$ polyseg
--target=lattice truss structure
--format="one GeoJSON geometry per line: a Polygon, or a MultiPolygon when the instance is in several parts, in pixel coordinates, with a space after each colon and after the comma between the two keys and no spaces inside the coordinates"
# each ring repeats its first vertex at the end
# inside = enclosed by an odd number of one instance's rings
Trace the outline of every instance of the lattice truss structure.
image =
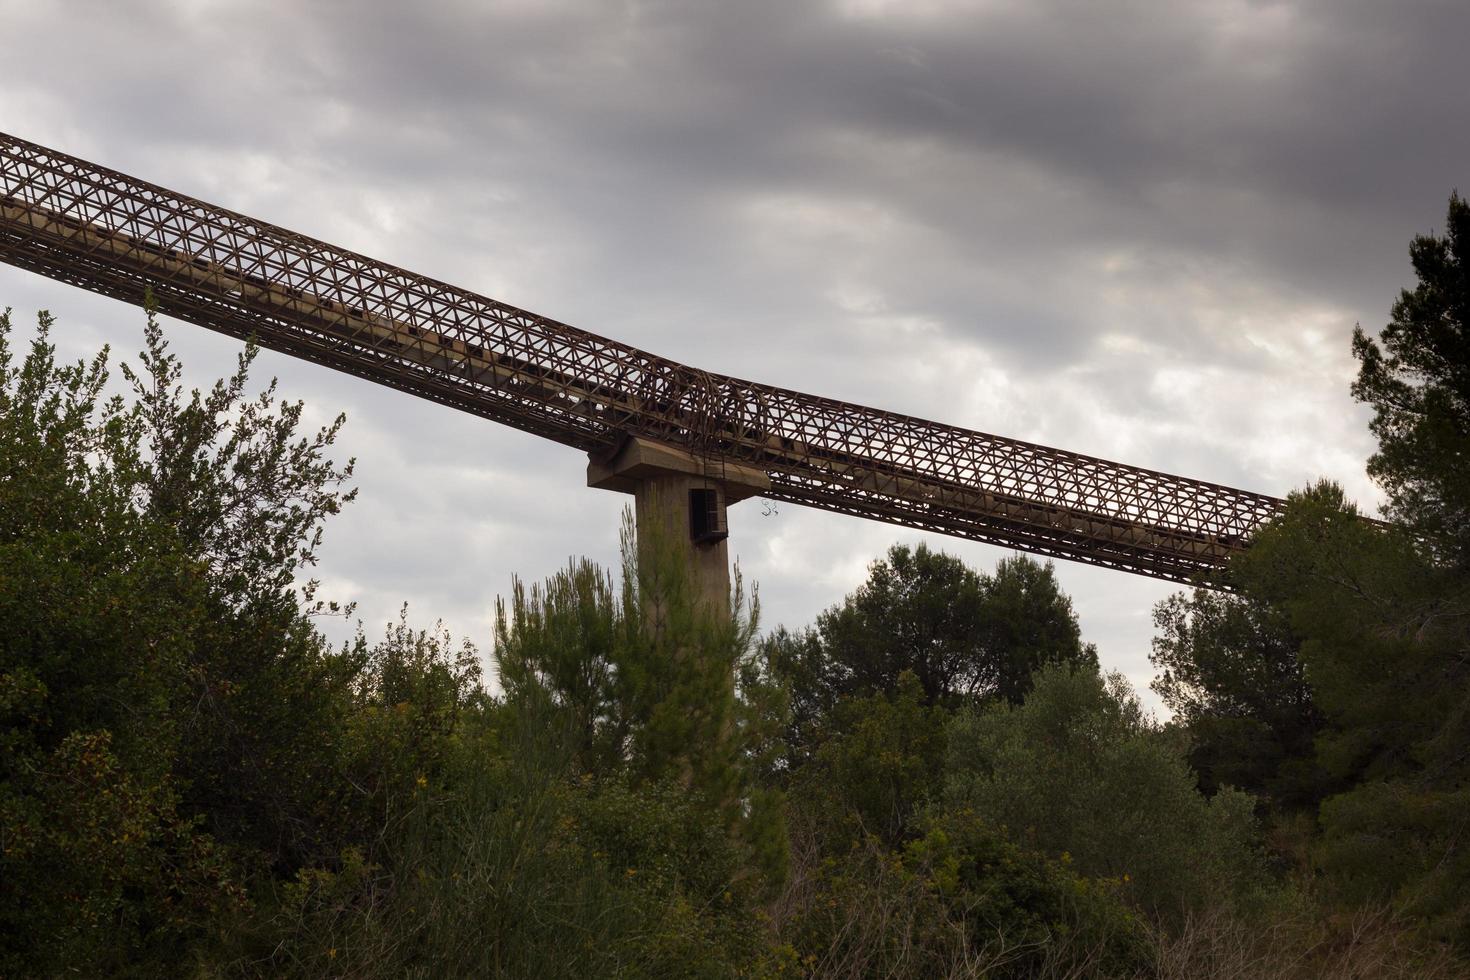
{"type": "Polygon", "coordinates": [[[1181,582],[1219,587],[1222,564],[1283,506],[1276,498],[702,371],[0,133],[0,260],[134,304],[151,288],[162,313],[424,397],[592,453],[610,453],[629,435],[685,449],[715,468],[727,461],[765,470],[771,498],[1181,582]]]}

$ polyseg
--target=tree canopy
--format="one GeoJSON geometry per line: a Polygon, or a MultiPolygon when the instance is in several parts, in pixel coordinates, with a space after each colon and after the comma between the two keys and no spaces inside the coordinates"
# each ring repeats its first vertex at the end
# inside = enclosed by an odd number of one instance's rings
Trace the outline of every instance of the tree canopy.
{"type": "Polygon", "coordinates": [[[179,367],[150,315],[140,374],[126,373],[133,398],[106,398],[107,352],[85,364],[57,364],[45,313],[29,353],[16,363],[7,315],[0,319],[0,721],[0,816],[5,842],[0,873],[0,972],[28,975],[42,962],[57,970],[118,972],[206,935],[211,919],[249,908],[248,878],[262,868],[286,873],[332,853],[342,827],[334,745],[359,657],[330,650],[308,621],[295,580],[313,558],[323,520],[352,495],[340,488],[352,471],[326,458],[337,427],[299,438],[300,405],[279,405],[271,389],[247,401],[244,377],[255,352],[247,348],[236,375],[205,394],[182,392],[179,367]]]}
{"type": "Polygon", "coordinates": [[[1161,671],[1152,686],[1192,737],[1190,759],[1199,774],[1201,788],[1211,793],[1223,786],[1236,786],[1281,802],[1302,803],[1321,791],[1322,781],[1315,763],[1315,738],[1323,723],[1300,659],[1301,639],[1292,631],[1287,613],[1248,590],[1235,594],[1198,589],[1191,593],[1178,593],[1160,602],[1154,610],[1155,633],[1150,660],[1161,671]]]}
{"type": "Polygon", "coordinates": [[[1450,196],[1444,235],[1417,235],[1409,249],[1418,284],[1403,291],[1392,309],[1391,319],[1376,340],[1359,328],[1354,331],[1353,351],[1361,366],[1352,390],[1355,397],[1375,409],[1371,427],[1379,446],[1369,461],[1369,472],[1387,492],[1390,516],[1425,536],[1438,556],[1470,569],[1470,203],[1456,193],[1450,196]]]}
{"type": "Polygon", "coordinates": [[[791,740],[794,746],[810,745],[818,725],[844,697],[892,693],[905,673],[913,674],[925,703],[953,707],[964,702],[998,697],[1015,702],[1024,698],[1034,669],[1046,663],[1096,664],[1096,649],[1083,642],[1070,598],[1062,592],[1052,566],[1021,555],[1001,560],[992,575],[971,569],[957,557],[922,546],[896,545],[870,566],[867,580],[843,601],[819,615],[815,628],[797,634],[779,630],[767,641],[768,657],[789,686],[792,710],[791,740]]]}

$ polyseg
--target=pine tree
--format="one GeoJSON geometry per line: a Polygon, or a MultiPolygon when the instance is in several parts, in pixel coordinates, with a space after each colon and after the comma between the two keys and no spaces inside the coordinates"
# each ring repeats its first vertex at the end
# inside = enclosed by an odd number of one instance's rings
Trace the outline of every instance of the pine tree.
{"type": "Polygon", "coordinates": [[[1419,283],[1413,290],[1403,290],[1392,310],[1392,319],[1375,342],[1360,327],[1354,332],[1353,351],[1362,365],[1352,390],[1356,398],[1373,406],[1376,413],[1370,427],[1379,440],[1379,450],[1369,459],[1369,471],[1389,495],[1389,515],[1423,535],[1436,556],[1460,567],[1470,567],[1470,204],[1456,193],[1450,196],[1445,236],[1424,235],[1414,238],[1409,251],[1419,283]]]}

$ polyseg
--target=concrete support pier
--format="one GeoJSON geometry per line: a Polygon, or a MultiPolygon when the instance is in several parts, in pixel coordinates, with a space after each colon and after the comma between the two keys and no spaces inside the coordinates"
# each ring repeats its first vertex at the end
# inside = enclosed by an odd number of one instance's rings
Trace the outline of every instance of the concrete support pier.
{"type": "Polygon", "coordinates": [[[704,603],[721,614],[728,614],[731,588],[726,511],[728,505],[769,490],[770,482],[765,472],[750,467],[701,459],[684,450],[630,436],[609,456],[590,458],[587,473],[588,486],[632,494],[635,499],[635,519],[640,541],[661,531],[674,541],[687,542],[691,573],[704,603]]]}

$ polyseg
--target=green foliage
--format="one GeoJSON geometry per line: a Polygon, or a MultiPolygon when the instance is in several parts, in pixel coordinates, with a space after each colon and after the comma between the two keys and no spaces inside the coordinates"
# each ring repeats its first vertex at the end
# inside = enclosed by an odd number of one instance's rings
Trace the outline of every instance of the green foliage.
{"type": "Polygon", "coordinates": [[[759,640],[759,652],[786,695],[783,755],[778,767],[783,771],[794,769],[807,760],[823,736],[823,728],[831,711],[841,696],[834,682],[835,672],[817,630],[808,628],[794,632],[781,625],[759,640]]]}
{"type": "Polygon", "coordinates": [[[1352,394],[1374,407],[1373,431],[1380,443],[1368,466],[1389,497],[1389,513],[1413,534],[1371,531],[1352,519],[1339,494],[1325,487],[1303,496],[1264,538],[1252,570],[1311,639],[1301,652],[1331,730],[1322,743],[1324,763],[1359,783],[1323,805],[1320,858],[1343,898],[1391,897],[1463,947],[1470,943],[1470,868],[1462,858],[1466,786],[1470,781],[1470,617],[1470,383],[1470,202],[1451,194],[1444,236],[1416,236],[1409,249],[1419,284],[1402,292],[1377,343],[1357,329],[1352,346],[1361,366],[1352,394]],[[1418,559],[1423,549],[1434,564],[1418,559]]]}
{"type": "Polygon", "coordinates": [[[623,621],[606,577],[586,564],[536,590],[519,589],[524,615],[502,616],[498,659],[504,676],[515,677],[505,702],[489,701],[480,687],[478,657],[468,644],[456,649],[442,630],[415,632],[402,620],[366,655],[346,736],[346,782],[360,798],[353,808],[365,821],[335,860],[302,869],[282,894],[268,948],[236,951],[236,964],[262,963],[270,975],[382,977],[468,975],[575,977],[608,975],[726,977],[755,969],[765,950],[757,904],[769,881],[763,873],[784,857],[778,798],[760,798],[746,786],[744,820],[733,828],[702,768],[667,757],[656,767],[639,734],[640,715],[609,685],[595,714],[569,697],[590,688],[552,685],[559,665],[616,647],[589,638],[617,636],[634,643],[640,632],[623,621]],[[620,742],[608,738],[609,718],[628,719],[620,742]],[[762,850],[773,831],[782,846],[762,850]]]}
{"type": "Polygon", "coordinates": [[[1332,895],[1344,905],[1368,905],[1390,900],[1413,920],[1427,925],[1431,936],[1452,941],[1464,949],[1470,941],[1470,861],[1463,844],[1470,804],[1470,789],[1433,787],[1411,780],[1375,780],[1323,802],[1320,818],[1324,833],[1317,852],[1322,866],[1331,877],[1332,895]]]}
{"type": "MultiPolygon", "coordinates": [[[[184,394],[181,363],[170,353],[150,304],[143,351],[139,356],[141,375],[124,363],[120,370],[132,389],[132,403],[114,402],[108,420],[125,430],[132,460],[146,518],[171,528],[184,550],[208,564],[210,584],[235,608],[294,594],[297,573],[314,564],[325,521],[354,499],[357,491],[341,489],[352,477],[353,460],[340,467],[327,456],[346,418],[342,416],[312,436],[297,437],[304,403],[278,403],[274,378],[257,396],[247,398],[248,374],[258,349],[248,345],[239,358],[236,372],[204,393],[196,389],[184,394]]],[[[307,583],[307,598],[315,591],[315,583],[307,583]]]]}
{"type": "Polygon", "coordinates": [[[84,364],[57,366],[48,339],[51,318],[42,313],[36,342],[20,366],[11,360],[8,314],[0,319],[0,846],[0,975],[28,975],[55,970],[128,973],[165,955],[171,944],[200,938],[213,917],[241,904],[239,885],[214,857],[215,845],[179,807],[179,783],[173,768],[182,736],[178,707],[191,675],[193,644],[206,615],[197,564],[169,531],[148,521],[136,506],[142,463],[130,416],[118,405],[102,406],[106,357],[84,364]]]}
{"type": "Polygon", "coordinates": [[[1253,799],[1226,788],[1207,800],[1195,790],[1195,780],[1183,757],[1183,748],[1145,718],[1135,698],[1120,675],[1100,676],[1094,671],[1057,666],[1038,671],[1032,693],[1021,706],[1001,704],[961,712],[950,725],[946,794],[951,806],[966,806],[1003,827],[1019,841],[1055,856],[1068,855],[1082,875],[1124,881],[1124,892],[1143,909],[1172,918],[1204,907],[1222,895],[1249,900],[1263,882],[1263,869],[1254,845],[1253,799]]]}
{"type": "Polygon", "coordinates": [[[801,770],[800,803],[821,825],[830,848],[871,835],[887,847],[897,847],[911,835],[911,824],[920,807],[935,796],[940,788],[945,748],[945,727],[949,713],[937,706],[927,706],[917,678],[911,672],[903,673],[893,694],[844,699],[834,710],[828,738],[821,745],[810,764],[801,770]]]}
{"type": "Polygon", "coordinates": [[[1240,561],[1239,576],[1253,592],[1282,609],[1299,637],[1305,673],[1326,723],[1318,742],[1320,763],[1347,788],[1322,804],[1317,856],[1331,889],[1344,901],[1395,900],[1457,942],[1470,942],[1470,867],[1458,858],[1464,823],[1464,791],[1470,772],[1464,748],[1470,739],[1470,583],[1462,574],[1426,561],[1406,533],[1361,522],[1335,486],[1325,484],[1291,497],[1286,513],[1258,535],[1254,548],[1240,561]]]}
{"type": "Polygon", "coordinates": [[[0,975],[159,974],[193,960],[201,971],[248,975],[443,975],[443,969],[545,976],[639,974],[728,976],[763,957],[756,901],[785,857],[780,797],[755,782],[770,766],[784,697],[750,651],[754,613],[712,618],[695,606],[682,559],[648,544],[617,595],[594,569],[553,584],[550,599],[520,597],[514,627],[502,616],[500,635],[513,703],[493,703],[482,689],[477,651],[400,620],[381,642],[330,650],[308,617],[334,609],[295,585],[314,558],[323,522],[352,496],[340,488],[350,471],[325,457],[340,425],[297,439],[301,405],[277,405],[273,389],[247,400],[248,348],[235,375],[204,393],[183,391],[180,369],[150,316],[140,373],[124,370],[131,396],[104,402],[105,358],[72,367],[53,363],[44,316],[39,340],[24,363],[13,367],[0,323],[0,868],[0,975]],[[599,686],[565,681],[558,664],[604,673],[599,686]],[[582,740],[563,738],[565,716],[582,740]]]}
{"type": "Polygon", "coordinates": [[[1096,648],[1081,641],[1080,629],[1070,598],[1062,592],[1050,562],[1042,563],[1027,556],[1017,555],[1000,560],[985,584],[982,634],[986,660],[994,664],[994,695],[1016,705],[1030,692],[1035,671],[1042,666],[1061,664],[1097,667],[1096,648]]]}
{"type": "MultiPolygon", "coordinates": [[[[415,630],[409,625],[406,605],[397,623],[389,624],[384,638],[370,649],[360,633],[352,660],[363,667],[353,680],[350,709],[338,734],[338,768],[323,799],[337,815],[335,844],[358,848],[366,861],[384,860],[384,828],[395,826],[428,793],[443,793],[457,780],[467,744],[485,752],[495,748],[493,706],[483,688],[479,653],[467,640],[457,647],[440,623],[432,630],[415,630]]],[[[315,866],[332,865],[341,851],[318,858],[315,866]]]]}
{"type": "Polygon", "coordinates": [[[647,913],[641,929],[652,935],[629,938],[621,954],[632,962],[649,961],[647,975],[686,974],[727,977],[755,961],[762,953],[762,925],[756,909],[766,883],[750,873],[748,854],[676,783],[634,788],[616,781],[590,787],[573,801],[573,821],[569,832],[583,852],[591,854],[647,913]]]}
{"type": "Polygon", "coordinates": [[[870,837],[855,841],[845,853],[826,857],[799,874],[777,927],[792,960],[813,977],[1052,976],[1134,976],[1147,969],[1151,959],[1142,922],[1119,901],[1117,883],[1080,878],[1068,864],[1019,847],[969,809],[924,817],[913,839],[896,851],[870,837]]]}
{"type": "Polygon", "coordinates": [[[802,761],[821,739],[821,727],[842,697],[892,692],[906,670],[916,677],[927,701],[953,708],[964,701],[994,697],[1018,700],[1028,689],[1033,670],[1044,663],[1096,663],[1095,649],[1083,643],[1070,599],[1061,592],[1051,567],[1022,556],[1001,560],[993,576],[975,572],[955,557],[926,548],[897,545],[870,566],[868,581],[840,604],[819,615],[816,629],[798,633],[779,631],[765,641],[766,656],[790,689],[791,719],[788,735],[794,764],[802,761]]]}
{"type": "Polygon", "coordinates": [[[763,955],[762,932],[741,850],[700,805],[675,785],[632,787],[623,781],[567,780],[550,775],[560,754],[556,745],[521,743],[512,759],[506,751],[468,742],[449,788],[424,790],[391,829],[378,863],[350,851],[336,869],[305,871],[287,891],[280,915],[289,928],[271,955],[269,975],[381,977],[493,976],[567,978],[598,976],[729,977],[751,971],[763,955]]]}
{"type": "Polygon", "coordinates": [[[912,672],[928,700],[947,702],[958,696],[979,695],[994,686],[999,666],[983,659],[980,637],[984,624],[984,578],[955,557],[926,548],[897,545],[870,566],[868,580],[840,604],[818,616],[817,629],[824,671],[817,680],[828,710],[842,695],[884,693],[894,690],[903,671],[912,672]]]}
{"type": "Polygon", "coordinates": [[[336,609],[314,601],[315,582],[307,581],[298,595],[296,582],[314,562],[325,520],[356,495],[342,486],[351,478],[352,462],[340,467],[327,457],[343,418],[313,435],[297,437],[303,403],[278,403],[273,381],[255,397],[247,396],[248,372],[257,350],[247,346],[233,375],[204,392],[183,390],[181,364],[168,350],[159,325],[149,313],[140,373],[122,365],[134,400],[114,403],[104,424],[117,424],[127,435],[126,458],[134,462],[134,494],[144,522],[166,530],[195,565],[206,595],[188,666],[188,691],[193,709],[185,715],[175,767],[189,808],[205,815],[205,827],[221,839],[249,848],[284,872],[336,852],[337,817],[325,798],[338,765],[333,752],[359,664],[351,655],[333,655],[307,615],[336,609]]]}
{"type": "Polygon", "coordinates": [[[1079,878],[1067,857],[1047,858],[1034,848],[1007,841],[1002,831],[963,802],[948,808],[938,805],[944,786],[949,710],[927,702],[916,676],[905,671],[893,693],[844,698],[831,711],[820,746],[792,780],[791,810],[798,843],[793,879],[778,909],[778,928],[792,961],[812,976],[1034,975],[1051,969],[1061,974],[1085,968],[1097,975],[1130,975],[1147,961],[1141,926],[1121,902],[1125,884],[1079,878]]]}
{"type": "Polygon", "coordinates": [[[12,752],[52,750],[73,731],[109,729],[114,752],[157,777],[167,768],[154,751],[155,739],[170,740],[169,688],[187,673],[188,639],[202,618],[203,593],[191,562],[167,531],[153,526],[135,510],[133,496],[138,476],[134,449],[117,410],[98,422],[100,394],[107,378],[104,357],[86,365],[57,366],[47,341],[51,319],[42,314],[37,342],[22,365],[14,367],[8,347],[9,317],[0,318],[0,544],[0,624],[7,726],[4,745],[12,752]]]}
{"type": "Polygon", "coordinates": [[[620,765],[626,752],[631,720],[622,716],[616,671],[624,648],[637,642],[637,611],[624,605],[633,599],[627,592],[620,596],[610,577],[584,559],[544,583],[529,588],[517,578],[508,607],[502,598],[497,605],[495,658],[499,683],[509,702],[529,718],[554,720],[579,772],[605,772],[620,765]]]}
{"type": "Polygon", "coordinates": [[[1298,651],[1301,641],[1291,630],[1284,612],[1252,594],[1234,595],[1198,589],[1191,594],[1178,593],[1159,603],[1153,612],[1157,632],[1150,659],[1161,672],[1152,685],[1191,736],[1190,762],[1199,774],[1202,789],[1211,794],[1227,784],[1294,806],[1314,803],[1321,793],[1324,779],[1315,765],[1314,739],[1322,721],[1304,674],[1298,651]]]}
{"type": "Polygon", "coordinates": [[[293,582],[315,551],[321,520],[351,496],[335,489],[350,472],[324,460],[336,427],[305,440],[294,437],[301,406],[278,406],[270,393],[244,401],[248,348],[236,375],[206,395],[182,393],[179,369],[150,314],[141,374],[125,371],[134,399],[104,399],[106,352],[89,364],[57,365],[49,341],[50,318],[43,313],[35,344],[17,367],[9,350],[9,317],[0,322],[0,750],[0,974],[29,975],[63,969],[86,973],[154,973],[190,945],[205,949],[222,924],[250,913],[247,885],[265,868],[292,868],[324,852],[344,828],[339,814],[327,806],[350,678],[356,669],[350,657],[331,655],[304,615],[293,582]]]}
{"type": "Polygon", "coordinates": [[[1291,496],[1286,514],[1258,534],[1254,547],[1238,562],[1238,574],[1250,591],[1284,610],[1293,631],[1303,638],[1301,653],[1306,677],[1329,726],[1319,740],[1323,762],[1335,776],[1346,779],[1376,778],[1425,769],[1436,764],[1426,753],[1445,724],[1461,715],[1467,677],[1462,654],[1466,637],[1466,596],[1463,582],[1423,561],[1406,535],[1362,522],[1335,485],[1325,484],[1291,496]]]}
{"type": "Polygon", "coordinates": [[[249,906],[235,869],[211,839],[180,814],[172,781],[132,772],[113,751],[109,732],[68,734],[52,752],[5,759],[7,776],[0,794],[0,820],[4,843],[0,912],[5,940],[0,941],[0,973],[17,976],[72,972],[94,975],[145,975],[176,957],[179,946],[204,941],[210,924],[226,921],[249,906]],[[26,767],[17,772],[12,766],[19,760],[26,767]]]}
{"type": "Polygon", "coordinates": [[[510,607],[498,604],[495,654],[506,699],[524,726],[550,725],[567,749],[573,773],[596,776],[625,775],[639,785],[673,784],[714,811],[746,844],[765,872],[779,878],[782,861],[780,795],[758,784],[757,777],[769,767],[782,704],[753,645],[757,610],[745,603],[738,574],[729,611],[708,609],[694,590],[683,540],[652,535],[635,543],[630,518],[625,518],[623,584],[615,591],[611,578],[584,561],[529,591],[517,581],[510,607]]]}
{"type": "Polygon", "coordinates": [[[1369,471],[1388,493],[1390,515],[1426,536],[1434,552],[1462,568],[1470,568],[1470,407],[1470,204],[1457,194],[1450,195],[1445,234],[1417,236],[1410,245],[1410,255],[1419,282],[1413,290],[1403,290],[1392,311],[1392,319],[1376,341],[1357,328],[1352,347],[1361,367],[1352,394],[1375,408],[1372,430],[1379,441],[1378,451],[1369,459],[1369,471]]]}
{"type": "MultiPolygon", "coordinates": [[[[985,576],[928,549],[893,548],[860,589],[807,630],[753,642],[756,614],[737,587],[729,610],[709,610],[695,594],[683,541],[626,536],[620,581],[584,562],[498,606],[495,658],[505,698],[487,695],[476,648],[399,619],[381,640],[330,648],[310,617],[334,611],[306,581],[325,521],[353,496],[329,453],[342,421],[301,439],[302,406],[246,395],[250,348],[229,380],[189,393],[151,315],[139,371],[124,370],[128,396],[105,400],[106,361],[56,365],[43,316],[38,343],[16,365],[0,318],[0,974],[288,976],[1135,976],[1226,960],[1250,909],[1284,909],[1264,877],[1246,785],[1299,808],[1322,801],[1310,853],[1322,890],[1349,910],[1386,902],[1446,941],[1470,943],[1470,870],[1461,848],[1470,781],[1470,582],[1454,561],[1463,460],[1441,429],[1460,375],[1439,369],[1462,335],[1455,280],[1465,206],[1454,198],[1450,238],[1415,243],[1422,288],[1400,301],[1384,355],[1360,336],[1360,395],[1378,398],[1382,474],[1416,537],[1363,522],[1329,484],[1298,495],[1230,571],[1238,596],[1178,595],[1156,609],[1158,686],[1181,725],[1158,728],[1118,677],[1103,678],[1048,564],[1009,558],[985,576]],[[1199,794],[1184,753],[1207,768],[1199,794]]],[[[1317,949],[1296,964],[1350,961],[1317,949]]],[[[1403,947],[1395,924],[1375,957],[1403,947]]],[[[1414,962],[1451,963],[1418,945],[1414,962]]]]}
{"type": "Polygon", "coordinates": [[[924,833],[904,849],[904,860],[910,867],[923,869],[935,891],[945,898],[952,913],[962,917],[972,948],[980,948],[994,937],[1001,937],[1019,963],[1070,964],[1103,975],[1132,972],[1148,964],[1141,922],[1119,899],[1120,881],[1079,877],[1067,856],[1057,861],[1017,846],[972,810],[961,807],[930,819],[924,833]]]}

